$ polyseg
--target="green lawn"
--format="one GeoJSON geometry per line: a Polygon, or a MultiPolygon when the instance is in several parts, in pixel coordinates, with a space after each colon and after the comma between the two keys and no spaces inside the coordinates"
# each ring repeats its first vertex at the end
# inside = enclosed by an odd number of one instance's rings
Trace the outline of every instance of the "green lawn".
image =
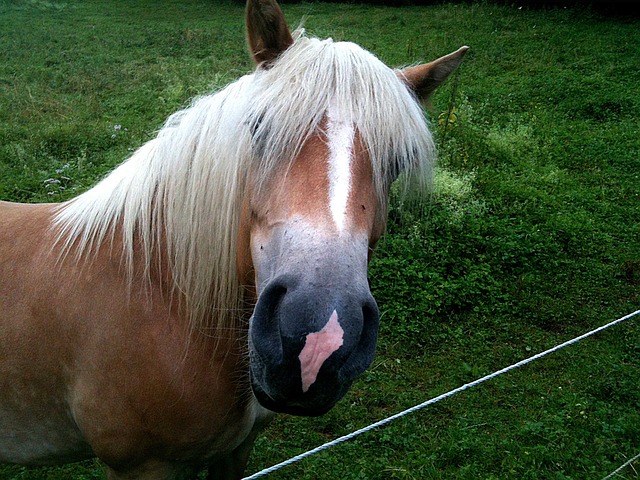
{"type": "MultiPolygon", "coordinates": [[[[640,19],[605,18],[585,8],[531,9],[480,3],[399,8],[332,4],[286,4],[283,8],[292,27],[304,18],[309,34],[357,42],[396,67],[435,58],[466,44],[472,47],[458,74],[437,93],[429,110],[440,151],[439,169],[429,203],[419,207],[391,209],[389,229],[370,268],[372,287],[383,314],[379,353],[373,365],[331,413],[314,419],[280,416],[257,441],[248,474],[574,337],[640,307],[640,19]]],[[[207,1],[0,0],[0,199],[31,202],[64,200],[88,188],[158,130],[166,117],[195,97],[223,85],[253,68],[244,45],[243,6],[232,3],[207,1]]],[[[640,451],[640,336],[636,319],[507,375],[269,476],[274,479],[600,479],[640,451]]],[[[48,480],[104,478],[98,463],[88,462],[49,470],[0,465],[0,479],[48,480]]],[[[615,478],[639,478],[639,461],[615,478]]]]}

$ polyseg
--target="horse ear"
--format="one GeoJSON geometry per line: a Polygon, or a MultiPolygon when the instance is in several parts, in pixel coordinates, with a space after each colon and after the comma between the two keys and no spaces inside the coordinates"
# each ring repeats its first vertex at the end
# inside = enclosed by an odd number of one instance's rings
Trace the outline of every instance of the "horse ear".
{"type": "Polygon", "coordinates": [[[437,87],[458,67],[469,47],[464,46],[456,51],[440,58],[429,63],[407,68],[401,71],[399,75],[402,80],[414,91],[420,100],[426,101],[437,87]]]}
{"type": "Polygon", "coordinates": [[[249,48],[255,62],[264,68],[269,68],[276,58],[292,44],[293,40],[280,7],[275,0],[247,0],[246,21],[249,48]]]}

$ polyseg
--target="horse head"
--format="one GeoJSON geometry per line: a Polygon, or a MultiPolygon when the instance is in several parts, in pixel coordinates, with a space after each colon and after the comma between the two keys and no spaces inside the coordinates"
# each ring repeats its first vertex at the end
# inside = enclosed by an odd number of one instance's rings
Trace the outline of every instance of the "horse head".
{"type": "Polygon", "coordinates": [[[270,157],[280,150],[269,148],[276,131],[289,121],[278,117],[285,109],[269,112],[270,105],[263,105],[250,122],[253,146],[260,165],[268,164],[270,168],[256,168],[245,197],[240,228],[238,264],[241,280],[254,293],[256,301],[249,327],[250,374],[253,391],[259,402],[269,410],[304,415],[321,415],[334,406],[354,381],[372,362],[376,346],[380,316],[367,279],[367,264],[385,228],[388,190],[401,170],[426,164],[431,160],[417,157],[428,155],[432,144],[418,101],[426,99],[460,62],[466,47],[431,63],[394,72],[369,53],[352,44],[317,44],[317,51],[305,53],[295,42],[275,1],[248,1],[247,16],[248,44],[257,66],[257,83],[266,89],[286,82],[285,101],[292,104],[286,115],[296,116],[295,104],[302,95],[317,97],[318,113],[305,123],[303,136],[289,149],[290,157],[282,161],[270,157]],[[330,48],[338,48],[321,67],[356,70],[352,73],[332,72],[319,82],[311,83],[317,91],[309,91],[305,77],[323,74],[306,65],[300,74],[291,74],[295,62],[313,62],[313,57],[330,48]],[[369,61],[372,70],[358,70],[369,61]],[[397,112],[384,119],[386,109],[397,112]],[[394,129],[402,139],[395,143],[394,129]]]}

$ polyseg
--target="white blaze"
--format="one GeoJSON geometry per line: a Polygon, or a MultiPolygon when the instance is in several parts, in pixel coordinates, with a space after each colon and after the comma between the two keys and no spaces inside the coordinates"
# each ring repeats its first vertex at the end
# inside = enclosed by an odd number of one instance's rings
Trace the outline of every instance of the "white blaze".
{"type": "Polygon", "coordinates": [[[327,135],[329,151],[329,190],[330,210],[338,232],[343,231],[346,221],[347,209],[351,180],[351,161],[355,131],[352,123],[339,117],[334,106],[327,111],[327,135]]]}

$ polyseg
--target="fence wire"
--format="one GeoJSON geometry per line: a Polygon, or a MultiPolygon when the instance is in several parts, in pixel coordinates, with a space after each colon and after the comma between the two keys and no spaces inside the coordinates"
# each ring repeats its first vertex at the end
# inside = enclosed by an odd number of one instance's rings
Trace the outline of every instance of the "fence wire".
{"type": "MultiPolygon", "coordinates": [[[[349,440],[355,437],[387,424],[392,421],[410,414],[480,384],[562,349],[625,321],[639,314],[640,310],[636,311],[549,349],[485,376],[419,404],[367,426],[307,451],[284,461],[243,478],[243,480],[253,480],[262,477],[317,453],[349,440]]],[[[636,457],[621,467],[620,470],[632,462],[636,457]]],[[[617,471],[610,474],[615,475],[617,471]]]]}

